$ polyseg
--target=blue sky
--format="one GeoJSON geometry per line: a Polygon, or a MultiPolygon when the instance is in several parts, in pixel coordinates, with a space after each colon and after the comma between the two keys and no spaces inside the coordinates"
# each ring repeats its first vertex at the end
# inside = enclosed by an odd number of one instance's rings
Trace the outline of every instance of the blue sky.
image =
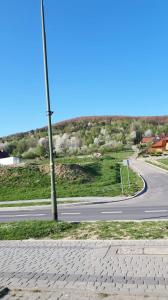
{"type": "MultiPolygon", "coordinates": [[[[168,6],[168,0],[53,0],[45,0],[46,25],[48,49],[49,70],[51,97],[51,107],[54,112],[53,122],[79,116],[92,115],[159,115],[168,114],[168,20],[167,16],[168,6]]],[[[0,113],[1,119],[0,136],[32,129],[38,128],[47,124],[46,113],[41,33],[40,0],[0,0],[0,97],[1,109],[0,113]]]]}

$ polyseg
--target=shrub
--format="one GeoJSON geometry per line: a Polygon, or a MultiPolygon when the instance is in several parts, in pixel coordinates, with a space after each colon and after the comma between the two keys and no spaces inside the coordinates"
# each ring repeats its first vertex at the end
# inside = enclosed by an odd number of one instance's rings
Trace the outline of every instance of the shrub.
{"type": "Polygon", "coordinates": [[[33,159],[37,157],[38,156],[36,152],[31,150],[31,151],[24,152],[22,155],[22,158],[27,159],[33,159]]]}

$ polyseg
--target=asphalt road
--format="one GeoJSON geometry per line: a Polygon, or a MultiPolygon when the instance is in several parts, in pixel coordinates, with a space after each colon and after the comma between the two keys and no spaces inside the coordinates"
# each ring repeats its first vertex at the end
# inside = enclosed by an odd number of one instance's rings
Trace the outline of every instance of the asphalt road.
{"type": "MultiPolygon", "coordinates": [[[[93,204],[78,204],[58,205],[59,220],[72,221],[85,221],[108,220],[143,220],[168,219],[168,174],[166,171],[159,169],[140,160],[134,160],[130,163],[132,167],[143,176],[147,184],[147,188],[146,192],[139,196],[132,199],[124,200],[121,197],[121,201],[93,204]]],[[[45,207],[40,207],[12,209],[0,209],[0,222],[30,219],[51,219],[51,210],[49,206],[45,207]]]]}

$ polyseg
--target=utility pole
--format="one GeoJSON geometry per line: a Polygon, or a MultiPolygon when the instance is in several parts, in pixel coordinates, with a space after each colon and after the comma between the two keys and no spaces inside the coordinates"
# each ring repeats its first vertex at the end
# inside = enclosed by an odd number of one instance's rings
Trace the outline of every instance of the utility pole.
{"type": "Polygon", "coordinates": [[[124,193],[123,183],[122,174],[122,169],[121,168],[122,168],[120,164],[120,177],[121,184],[122,196],[124,193]]]}
{"type": "Polygon", "coordinates": [[[130,189],[130,180],[129,167],[129,160],[127,158],[127,169],[128,181],[128,185],[130,189]]]}
{"type": "Polygon", "coordinates": [[[56,190],[55,181],[55,167],[53,153],[53,145],[52,132],[52,128],[51,117],[53,113],[51,110],[50,105],[50,97],[49,86],[48,69],[47,52],[46,37],[45,24],[44,5],[43,0],[41,0],[41,8],[42,28],[42,33],[43,49],[44,69],[45,80],[46,100],[47,109],[48,123],[48,131],[49,145],[50,165],[51,185],[51,194],[52,210],[53,220],[58,221],[57,204],[56,190]]]}

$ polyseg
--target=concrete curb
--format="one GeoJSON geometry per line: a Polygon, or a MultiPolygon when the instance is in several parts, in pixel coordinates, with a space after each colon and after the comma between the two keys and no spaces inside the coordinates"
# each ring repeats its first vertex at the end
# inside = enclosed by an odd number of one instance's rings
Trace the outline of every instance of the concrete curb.
{"type": "MultiPolygon", "coordinates": [[[[60,239],[56,240],[50,239],[49,240],[43,239],[35,240],[37,239],[28,239],[26,240],[1,240],[0,244],[4,246],[6,245],[11,246],[15,246],[24,247],[31,244],[33,246],[45,246],[49,247],[53,245],[62,246],[67,246],[65,245],[74,246],[87,246],[89,245],[94,248],[99,248],[111,246],[112,247],[123,247],[122,250],[123,252],[129,248],[136,247],[139,249],[144,249],[149,253],[142,253],[140,254],[157,255],[168,255],[168,240],[160,239],[154,240],[146,239],[136,240],[132,239],[128,240],[107,240],[109,239],[102,240],[100,239],[96,240],[92,239],[84,240],[85,239],[77,240],[72,239],[70,240],[66,240],[60,239]]],[[[117,251],[116,255],[120,254],[117,251]]],[[[1,292],[1,288],[0,286],[0,290],[1,292]]]]}

